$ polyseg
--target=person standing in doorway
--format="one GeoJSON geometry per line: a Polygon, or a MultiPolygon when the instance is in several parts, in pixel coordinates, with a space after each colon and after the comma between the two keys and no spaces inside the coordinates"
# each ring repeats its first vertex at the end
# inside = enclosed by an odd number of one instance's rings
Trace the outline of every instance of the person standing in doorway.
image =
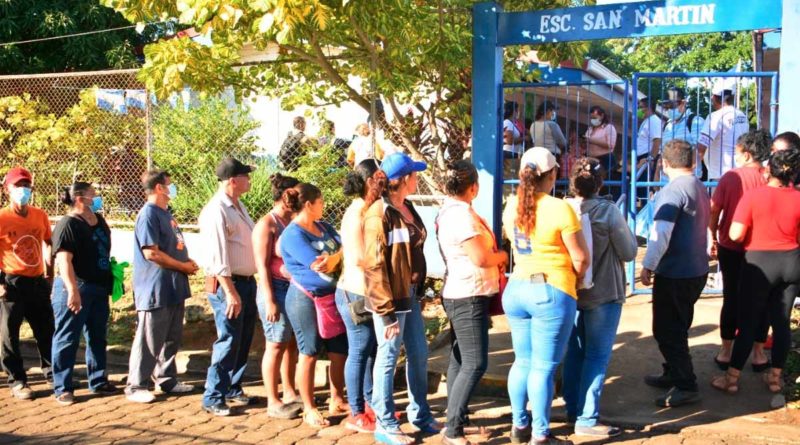
{"type": "Polygon", "coordinates": [[[672,140],[664,148],[662,155],[663,172],[669,177],[669,183],[655,197],[654,219],[640,276],[643,286],[653,285],[653,335],[665,360],[663,374],[647,376],[644,381],[648,385],[669,390],[655,400],[656,405],[663,407],[675,407],[700,401],[688,343],[688,334],[693,320],[694,306],[704,288],[708,273],[707,235],[710,207],[710,202],[706,189],[694,174],[694,153],[689,143],[681,140],[672,140]]]}
{"type": "Polygon", "coordinates": [[[54,318],[49,296],[51,286],[47,279],[52,279],[51,242],[51,228],[46,212],[30,204],[32,189],[32,174],[22,167],[15,167],[8,171],[3,182],[10,201],[9,206],[0,210],[0,294],[0,333],[2,365],[8,377],[8,382],[14,397],[24,400],[34,399],[34,393],[28,385],[19,344],[19,335],[21,323],[26,320],[33,331],[40,357],[40,365],[43,375],[48,381],[52,381],[51,348],[54,329],[54,318]]]}
{"type": "Polygon", "coordinates": [[[177,196],[177,190],[168,173],[160,170],[147,171],[141,180],[147,196],[147,202],[137,217],[134,232],[134,258],[133,289],[138,321],[136,332],[131,349],[128,378],[125,393],[129,401],[140,403],[151,403],[156,397],[148,390],[151,380],[164,392],[173,394],[188,393],[194,390],[194,386],[179,382],[177,376],[176,356],[182,340],[184,312],[184,301],[191,296],[188,276],[196,273],[199,267],[189,257],[183,235],[168,207],[169,202],[177,196]]]}
{"type": "Polygon", "coordinates": [[[220,182],[219,190],[202,210],[199,219],[201,237],[208,243],[207,254],[203,265],[206,276],[206,291],[214,316],[218,337],[213,346],[212,359],[208,370],[202,404],[204,410],[216,416],[227,416],[231,413],[226,400],[246,406],[254,400],[243,393],[242,381],[253,336],[257,315],[256,295],[257,285],[254,275],[256,271],[252,241],[253,222],[240,198],[251,189],[249,174],[255,169],[231,157],[223,159],[217,167],[216,174],[220,182]]]}

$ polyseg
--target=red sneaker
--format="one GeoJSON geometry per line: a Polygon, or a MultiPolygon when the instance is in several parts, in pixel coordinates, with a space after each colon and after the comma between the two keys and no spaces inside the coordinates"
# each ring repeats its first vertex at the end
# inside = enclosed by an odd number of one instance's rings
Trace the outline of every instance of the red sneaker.
{"type": "MultiPolygon", "coordinates": [[[[365,404],[365,414],[369,415],[373,420],[374,422],[375,417],[375,413],[374,411],[369,404],[365,404]]],[[[402,416],[402,412],[395,411],[395,416],[397,420],[400,420],[402,416]]]]}
{"type": "Polygon", "coordinates": [[[367,413],[362,413],[355,416],[351,415],[346,418],[345,423],[345,428],[351,430],[356,431],[362,433],[374,433],[375,429],[375,422],[374,417],[369,416],[367,413]]]}

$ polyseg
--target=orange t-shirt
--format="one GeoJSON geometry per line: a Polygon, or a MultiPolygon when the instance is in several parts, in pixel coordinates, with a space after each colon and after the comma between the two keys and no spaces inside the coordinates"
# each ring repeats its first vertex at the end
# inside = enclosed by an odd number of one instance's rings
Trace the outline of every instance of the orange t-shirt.
{"type": "Polygon", "coordinates": [[[50,241],[52,236],[52,229],[46,213],[38,208],[28,206],[28,213],[24,217],[15,213],[9,206],[0,210],[0,269],[7,274],[34,277],[44,275],[44,265],[42,251],[42,241],[50,241]]]}

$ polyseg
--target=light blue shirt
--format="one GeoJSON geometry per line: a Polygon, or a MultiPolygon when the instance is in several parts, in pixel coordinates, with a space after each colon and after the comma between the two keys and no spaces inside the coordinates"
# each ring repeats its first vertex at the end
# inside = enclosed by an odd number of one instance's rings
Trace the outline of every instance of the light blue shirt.
{"type": "Polygon", "coordinates": [[[669,140],[678,139],[685,140],[691,144],[692,148],[696,148],[704,122],[703,118],[696,115],[692,121],[691,130],[688,127],[689,117],[693,114],[688,110],[676,121],[670,120],[664,128],[662,138],[662,149],[669,140]]]}

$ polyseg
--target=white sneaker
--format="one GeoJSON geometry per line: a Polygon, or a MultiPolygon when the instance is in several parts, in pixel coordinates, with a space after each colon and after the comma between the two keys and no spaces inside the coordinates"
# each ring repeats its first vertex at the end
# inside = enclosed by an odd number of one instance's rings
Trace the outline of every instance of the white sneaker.
{"type": "Polygon", "coordinates": [[[179,382],[168,391],[163,392],[173,394],[188,393],[192,392],[197,388],[193,385],[187,384],[179,382]]]}
{"type": "Polygon", "coordinates": [[[153,402],[155,399],[155,395],[151,392],[147,390],[138,390],[126,395],[127,400],[138,403],[142,403],[144,404],[153,402]]]}

